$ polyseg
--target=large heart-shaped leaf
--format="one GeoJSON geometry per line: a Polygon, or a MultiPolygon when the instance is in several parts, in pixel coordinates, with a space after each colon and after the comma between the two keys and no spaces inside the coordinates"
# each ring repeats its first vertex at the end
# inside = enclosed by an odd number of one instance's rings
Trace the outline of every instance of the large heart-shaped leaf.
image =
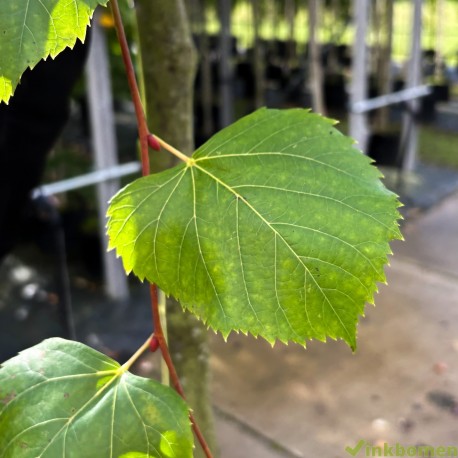
{"type": "Polygon", "coordinates": [[[195,152],[191,160],[165,172],[139,179],[125,188],[114,197],[108,210],[110,245],[122,257],[126,270],[157,284],[212,327],[226,335],[232,330],[260,335],[272,342],[276,339],[304,344],[307,339],[343,338],[354,349],[357,320],[367,300],[372,303],[377,281],[385,281],[383,269],[389,251],[389,240],[401,237],[397,224],[399,203],[396,196],[380,183],[380,174],[367,157],[353,148],[353,141],[332,128],[332,121],[300,109],[282,111],[262,109],[221,131],[195,152]]]}
{"type": "Polygon", "coordinates": [[[108,0],[13,0],[0,2],[0,38],[1,48],[0,71],[0,102],[9,100],[15,89],[22,74],[28,67],[32,68],[42,59],[46,59],[49,55],[53,58],[67,47],[73,48],[77,39],[84,41],[88,24],[97,5],[106,5],[108,0]]]}
{"type": "Polygon", "coordinates": [[[170,388],[150,379],[141,378],[125,371],[118,363],[104,355],[80,343],[53,338],[27,350],[3,364],[0,370],[0,458],[107,457],[191,457],[193,442],[187,407],[180,397],[170,388]]]}

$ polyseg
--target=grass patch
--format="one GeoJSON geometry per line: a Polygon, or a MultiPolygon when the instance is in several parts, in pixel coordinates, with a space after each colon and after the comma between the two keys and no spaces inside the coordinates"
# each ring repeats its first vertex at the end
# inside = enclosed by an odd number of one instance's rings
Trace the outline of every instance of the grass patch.
{"type": "Polygon", "coordinates": [[[421,126],[419,138],[419,156],[422,161],[426,163],[458,169],[458,133],[442,131],[430,126],[421,126]]]}

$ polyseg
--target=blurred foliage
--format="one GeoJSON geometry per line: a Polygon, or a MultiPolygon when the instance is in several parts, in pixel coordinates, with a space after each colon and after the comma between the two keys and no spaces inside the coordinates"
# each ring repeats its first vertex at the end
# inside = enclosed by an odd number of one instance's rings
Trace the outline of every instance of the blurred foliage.
{"type": "Polygon", "coordinates": [[[422,126],[420,130],[419,143],[419,153],[420,159],[424,162],[440,166],[444,166],[450,168],[458,169],[458,151],[457,147],[458,143],[458,132],[443,131],[433,127],[434,126],[422,126]]]}

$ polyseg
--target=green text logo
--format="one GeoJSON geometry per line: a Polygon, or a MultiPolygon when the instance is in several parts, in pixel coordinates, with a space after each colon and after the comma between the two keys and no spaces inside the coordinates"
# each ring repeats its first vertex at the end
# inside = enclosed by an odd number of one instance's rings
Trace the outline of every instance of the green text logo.
{"type": "Polygon", "coordinates": [[[374,445],[368,444],[365,440],[361,439],[354,447],[348,446],[344,449],[347,453],[354,457],[360,454],[360,456],[373,457],[445,457],[458,457],[458,447],[454,446],[441,446],[435,447],[426,445],[416,446],[404,446],[398,443],[391,445],[385,443],[382,445],[374,445]]]}

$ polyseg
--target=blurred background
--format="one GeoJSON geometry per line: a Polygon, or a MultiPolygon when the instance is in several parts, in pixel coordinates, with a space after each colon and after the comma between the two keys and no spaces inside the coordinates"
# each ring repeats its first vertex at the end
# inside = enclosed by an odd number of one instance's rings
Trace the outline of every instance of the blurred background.
{"type": "MultiPolygon", "coordinates": [[[[271,349],[267,344],[244,336],[232,336],[226,345],[219,337],[211,338],[212,390],[222,457],[348,456],[344,449],[364,439],[371,443],[458,445],[458,213],[458,0],[185,0],[183,5],[198,59],[193,94],[193,141],[197,148],[220,129],[259,107],[283,108],[308,107],[338,121],[337,128],[356,139],[359,147],[383,170],[385,184],[401,196],[405,242],[394,244],[393,266],[387,270],[390,287],[382,286],[377,309],[370,307],[360,326],[359,349],[354,356],[341,342],[311,343],[308,349],[280,346],[271,349]]],[[[5,197],[0,205],[0,361],[50,336],[74,337],[122,361],[152,332],[147,288],[124,274],[113,253],[105,254],[104,216],[108,199],[117,189],[139,175],[136,121],[110,11],[103,8],[97,11],[87,44],[27,71],[11,103],[0,107],[0,194],[5,197]]],[[[139,55],[134,1],[120,2],[134,59],[139,55]]],[[[158,358],[146,357],[136,370],[144,374],[158,374],[158,358]]]]}

